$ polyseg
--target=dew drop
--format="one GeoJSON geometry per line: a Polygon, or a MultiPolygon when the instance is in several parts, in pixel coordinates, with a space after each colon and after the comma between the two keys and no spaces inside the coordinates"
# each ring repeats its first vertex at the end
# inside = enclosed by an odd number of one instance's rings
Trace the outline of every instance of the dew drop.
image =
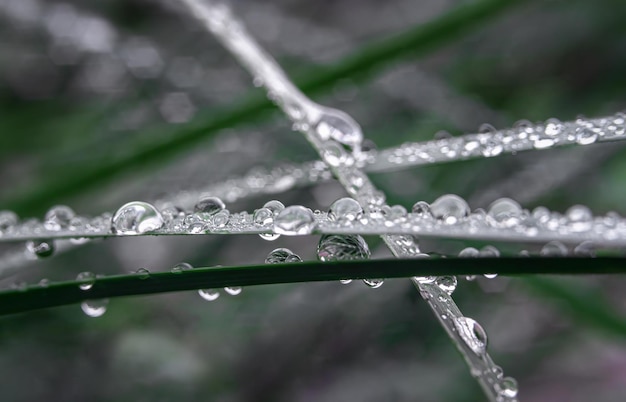
{"type": "Polygon", "coordinates": [[[500,257],[500,253],[498,249],[492,245],[488,245],[481,248],[480,253],[480,257],[489,258],[495,258],[500,257]]]}
{"type": "Polygon", "coordinates": [[[588,145],[596,142],[598,135],[596,132],[589,128],[584,127],[580,127],[576,129],[576,142],[581,145],[588,145]]]}
{"type": "Polygon", "coordinates": [[[485,354],[487,346],[487,341],[488,341],[486,333],[479,323],[472,319],[467,317],[460,317],[455,319],[454,324],[459,334],[468,347],[477,355],[481,356],[485,354]]]}
{"type": "Polygon", "coordinates": [[[458,256],[464,258],[476,258],[480,256],[480,253],[476,248],[472,247],[469,247],[465,248],[459,252],[458,256]]]}
{"type": "Polygon", "coordinates": [[[583,205],[574,205],[567,210],[565,214],[569,221],[572,230],[578,232],[589,230],[592,226],[593,222],[593,215],[590,209],[583,205]]]}
{"type": "Polygon", "coordinates": [[[95,299],[93,300],[86,300],[81,303],[81,309],[87,316],[95,318],[102,316],[107,310],[107,306],[109,301],[108,299],[95,299]]]}
{"type": "Polygon", "coordinates": [[[54,242],[51,240],[31,240],[26,242],[26,249],[28,253],[35,257],[39,258],[43,258],[51,256],[55,250],[54,242]]]}
{"type": "Polygon", "coordinates": [[[11,229],[17,224],[19,219],[17,215],[13,212],[8,210],[0,211],[0,235],[7,232],[11,229]]]}
{"type": "Polygon", "coordinates": [[[429,204],[427,202],[423,201],[417,201],[412,207],[412,212],[417,215],[422,217],[426,217],[431,216],[431,208],[429,204]]]}
{"type": "Polygon", "coordinates": [[[200,216],[205,219],[208,219],[219,213],[221,211],[225,209],[225,205],[223,201],[217,197],[210,196],[201,198],[194,206],[194,211],[200,216]]]}
{"type": "Polygon", "coordinates": [[[329,209],[328,216],[329,220],[334,221],[353,221],[361,218],[363,213],[363,209],[359,203],[354,198],[344,197],[346,198],[341,198],[332,203],[329,209]]]}
{"type": "Polygon", "coordinates": [[[500,198],[492,203],[489,208],[488,215],[491,218],[496,222],[506,227],[516,226],[520,221],[520,217],[522,213],[522,208],[517,202],[509,198],[500,198]]]}
{"type": "Polygon", "coordinates": [[[449,295],[453,293],[457,286],[457,278],[454,276],[441,276],[436,279],[435,283],[438,287],[449,295]]]}
{"type": "Polygon", "coordinates": [[[497,277],[499,275],[495,273],[490,274],[488,273],[484,274],[483,276],[488,279],[493,279],[497,277]]]}
{"type": "Polygon", "coordinates": [[[242,287],[224,287],[224,291],[228,294],[234,296],[239,295],[242,291],[242,287]]]}
{"type": "Polygon", "coordinates": [[[573,251],[575,256],[586,257],[596,257],[596,247],[594,243],[590,241],[584,241],[575,247],[573,251]]]}
{"type": "Polygon", "coordinates": [[[38,283],[38,286],[42,288],[48,288],[50,284],[50,280],[46,278],[42,278],[38,283]]]}
{"type": "Polygon", "coordinates": [[[368,246],[364,239],[358,235],[331,235],[323,235],[320,239],[317,249],[317,256],[320,261],[328,262],[329,261],[343,261],[369,259],[371,254],[368,246]]]}
{"type": "MultiPolygon", "coordinates": [[[[253,220],[257,225],[266,226],[272,225],[274,220],[274,214],[268,207],[263,207],[255,211],[253,216],[253,220]]],[[[269,233],[263,233],[258,235],[264,240],[273,241],[279,238],[280,236],[279,234],[269,233]]]]}
{"type": "Polygon", "coordinates": [[[204,300],[209,301],[214,301],[218,299],[220,295],[220,294],[217,290],[211,289],[200,289],[199,288],[198,293],[204,300]]]}
{"type": "Polygon", "coordinates": [[[283,203],[277,200],[271,200],[269,201],[263,205],[263,208],[267,208],[268,209],[275,215],[276,215],[284,209],[285,209],[285,207],[283,203]]]}
{"type": "Polygon", "coordinates": [[[302,260],[299,256],[289,249],[285,248],[277,248],[269,253],[265,260],[265,263],[268,264],[289,263],[302,262],[302,260]]]}
{"type": "Polygon", "coordinates": [[[508,398],[513,398],[517,396],[518,392],[518,386],[517,382],[514,378],[510,377],[506,377],[501,379],[501,381],[497,385],[497,389],[500,396],[508,398]]]}
{"type": "Polygon", "coordinates": [[[147,279],[150,277],[150,273],[148,269],[144,268],[140,268],[134,273],[142,280],[147,279]]]}
{"type": "Polygon", "coordinates": [[[111,228],[114,233],[130,235],[135,234],[140,234],[160,229],[164,223],[163,217],[157,209],[151,204],[140,201],[134,201],[126,204],[119,208],[112,217],[111,228]]]}
{"type": "Polygon", "coordinates": [[[328,109],[319,119],[316,127],[316,131],[319,137],[323,140],[333,139],[340,143],[348,146],[355,150],[360,150],[360,146],[363,140],[363,136],[360,126],[348,115],[341,111],[333,109],[328,109]]]}
{"type": "Polygon", "coordinates": [[[44,221],[44,226],[47,230],[54,231],[58,231],[67,229],[70,227],[70,223],[75,216],[74,211],[70,207],[62,205],[58,205],[53,207],[49,209],[45,216],[44,221]]]}
{"type": "Polygon", "coordinates": [[[88,290],[92,288],[96,281],[96,276],[94,273],[85,271],[87,272],[82,272],[77,275],[76,280],[76,281],[80,282],[79,287],[82,290],[88,290]]]}
{"type": "Polygon", "coordinates": [[[453,194],[446,194],[435,200],[431,205],[430,209],[433,216],[447,224],[454,224],[469,215],[470,209],[466,201],[462,198],[453,194]]]}
{"type": "Polygon", "coordinates": [[[367,286],[374,289],[381,287],[383,285],[384,281],[383,279],[363,279],[363,283],[367,286]]]}
{"type": "Polygon", "coordinates": [[[193,266],[190,264],[183,262],[176,264],[171,270],[171,273],[179,274],[185,272],[183,271],[188,271],[193,269],[193,266]]]}
{"type": "Polygon", "coordinates": [[[548,136],[552,136],[550,137],[556,136],[562,132],[564,128],[564,125],[558,119],[552,118],[546,121],[546,122],[544,133],[548,136]]]}
{"type": "Polygon", "coordinates": [[[395,205],[391,206],[383,206],[382,211],[384,216],[388,219],[392,221],[396,221],[400,220],[406,216],[407,212],[406,208],[401,205],[395,205]]]}
{"type": "Polygon", "coordinates": [[[323,145],[321,151],[321,155],[326,162],[331,166],[336,167],[349,164],[350,158],[341,145],[332,141],[330,141],[323,145]]]}
{"type": "Polygon", "coordinates": [[[316,224],[313,213],[310,209],[297,205],[293,206],[290,206],[282,210],[276,217],[274,221],[274,232],[279,234],[288,235],[303,235],[312,233],[316,226],[316,224]]]}
{"type": "Polygon", "coordinates": [[[548,256],[553,257],[566,256],[568,252],[567,247],[562,243],[558,241],[551,241],[542,247],[540,254],[542,256],[548,256]]]}

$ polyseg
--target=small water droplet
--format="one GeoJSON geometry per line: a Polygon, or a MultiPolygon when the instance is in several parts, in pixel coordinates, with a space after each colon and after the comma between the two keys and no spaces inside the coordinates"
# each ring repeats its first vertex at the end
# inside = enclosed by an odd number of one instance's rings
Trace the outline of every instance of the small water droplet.
{"type": "Polygon", "coordinates": [[[412,207],[412,212],[417,215],[423,217],[427,217],[431,216],[431,210],[430,206],[427,202],[423,201],[417,201],[412,207]]]}
{"type": "Polygon", "coordinates": [[[497,377],[495,378],[502,379],[503,377],[503,369],[499,366],[495,365],[492,369],[493,374],[497,377]]]}
{"type": "Polygon", "coordinates": [[[49,209],[45,216],[44,221],[44,226],[47,230],[54,231],[58,231],[67,229],[70,227],[70,223],[75,214],[73,210],[70,207],[62,205],[58,205],[49,209]]]}
{"type": "Polygon", "coordinates": [[[82,290],[88,290],[92,288],[96,281],[96,276],[94,273],[85,271],[87,272],[82,272],[77,275],[76,280],[76,281],[80,282],[79,287],[82,290]]]}
{"type": "Polygon", "coordinates": [[[264,263],[268,264],[289,263],[302,262],[302,260],[299,256],[289,249],[285,248],[277,248],[269,253],[264,263]]]}
{"type": "Polygon", "coordinates": [[[522,213],[522,208],[517,202],[509,198],[500,198],[492,203],[489,208],[488,215],[491,218],[497,223],[507,227],[516,226],[520,221],[520,217],[522,213]]]}
{"type": "Polygon", "coordinates": [[[596,247],[594,243],[590,241],[584,241],[575,247],[573,251],[575,256],[584,257],[596,257],[596,247]]]}
{"type": "Polygon", "coordinates": [[[212,220],[214,226],[218,228],[222,228],[226,226],[228,223],[230,219],[230,213],[228,209],[224,209],[220,211],[219,211],[213,215],[212,220]]]}
{"type": "Polygon", "coordinates": [[[349,284],[352,282],[352,279],[340,279],[339,282],[344,285],[349,284]]]}
{"type": "Polygon", "coordinates": [[[160,229],[164,223],[163,217],[157,209],[151,204],[139,201],[134,201],[126,204],[119,208],[112,217],[111,224],[111,230],[115,233],[130,235],[135,234],[140,234],[160,229]]]}
{"type": "Polygon", "coordinates": [[[435,283],[438,287],[449,295],[453,293],[457,286],[457,278],[454,276],[441,276],[436,279],[435,283]]]}
{"type": "Polygon", "coordinates": [[[499,395],[508,398],[513,398],[517,396],[518,390],[518,386],[517,382],[514,378],[510,377],[506,377],[501,379],[501,381],[497,384],[497,388],[499,395]]]}
{"type": "Polygon", "coordinates": [[[39,240],[33,240],[26,242],[26,249],[28,253],[35,257],[39,258],[43,258],[51,256],[55,250],[54,242],[51,240],[45,240],[41,239],[39,240]]]}
{"type": "Polygon", "coordinates": [[[590,128],[584,127],[578,127],[576,130],[576,142],[581,145],[589,145],[597,141],[598,135],[595,131],[590,128]]]}
{"type": "Polygon", "coordinates": [[[469,215],[470,209],[466,201],[462,198],[453,194],[447,194],[438,198],[431,204],[430,209],[433,216],[447,224],[454,224],[469,215]]]}
{"type": "Polygon", "coordinates": [[[242,291],[242,287],[224,287],[224,291],[230,295],[234,296],[239,295],[242,291]]]}
{"type": "Polygon", "coordinates": [[[324,160],[330,165],[334,167],[345,165],[351,165],[350,156],[346,152],[341,145],[333,141],[329,141],[324,144],[321,150],[321,155],[324,160]]]}
{"type": "Polygon", "coordinates": [[[465,248],[459,252],[458,256],[464,258],[478,258],[480,255],[480,253],[476,248],[472,247],[469,247],[465,248]]]}
{"type": "Polygon", "coordinates": [[[281,211],[276,217],[274,221],[274,232],[279,234],[288,235],[303,235],[312,233],[316,226],[316,224],[313,213],[310,209],[297,205],[293,206],[290,206],[281,211]]]}
{"type": "Polygon", "coordinates": [[[343,261],[354,260],[369,259],[371,254],[368,246],[364,239],[358,235],[323,235],[320,239],[317,249],[317,256],[320,261],[328,262],[329,261],[343,261]]]}
{"type": "Polygon", "coordinates": [[[109,301],[108,299],[95,299],[93,300],[86,300],[81,303],[81,309],[87,316],[95,318],[102,316],[107,310],[107,306],[109,301]]]}
{"type": "Polygon", "coordinates": [[[553,137],[554,136],[556,136],[562,132],[564,128],[564,125],[558,119],[552,118],[546,121],[545,129],[544,131],[545,135],[553,137]]]}
{"type": "Polygon", "coordinates": [[[481,356],[485,354],[487,346],[487,341],[488,341],[486,333],[479,323],[472,319],[467,317],[459,317],[454,320],[455,327],[463,340],[470,349],[477,355],[481,356]]]}
{"type": "Polygon", "coordinates": [[[218,299],[220,295],[220,294],[217,290],[211,289],[200,289],[199,288],[198,293],[204,300],[209,301],[213,301],[218,299]]]}
{"type": "Polygon", "coordinates": [[[225,209],[225,205],[223,201],[217,197],[209,196],[201,198],[195,205],[194,208],[194,212],[205,220],[209,219],[221,211],[225,209]]]}
{"type": "Polygon", "coordinates": [[[549,256],[553,257],[566,256],[568,252],[567,247],[562,243],[558,241],[551,241],[542,247],[540,254],[542,256],[549,256]]]}
{"type": "Polygon", "coordinates": [[[180,262],[182,263],[179,263],[173,267],[172,266],[171,272],[174,273],[179,274],[184,272],[185,271],[192,270],[193,268],[194,267],[190,264],[184,262],[180,262]]]}
{"type": "Polygon", "coordinates": [[[334,221],[342,221],[340,220],[352,221],[360,219],[363,213],[363,209],[359,203],[354,198],[344,197],[346,198],[341,198],[332,203],[329,209],[328,216],[329,220],[334,221]]]}
{"type": "Polygon", "coordinates": [[[500,253],[498,249],[492,245],[488,245],[481,248],[480,253],[480,257],[487,258],[495,258],[500,257],[500,253]]]}
{"type": "Polygon", "coordinates": [[[375,289],[378,288],[382,286],[384,282],[384,279],[363,279],[364,284],[371,288],[375,289]]]}
{"type": "Polygon", "coordinates": [[[17,215],[13,212],[8,210],[0,211],[0,235],[6,233],[15,226],[17,225],[19,219],[17,215]]]}
{"type": "Polygon", "coordinates": [[[566,211],[565,215],[569,220],[570,226],[573,231],[580,232],[588,230],[592,227],[593,221],[593,215],[590,209],[583,205],[574,205],[566,211]]]}
{"type": "Polygon", "coordinates": [[[46,278],[42,278],[38,283],[38,286],[42,288],[46,288],[49,287],[50,283],[50,280],[46,278]]]}
{"type": "Polygon", "coordinates": [[[143,279],[147,279],[150,277],[150,273],[148,269],[144,268],[139,268],[135,273],[139,278],[140,279],[145,280],[143,279]]]}

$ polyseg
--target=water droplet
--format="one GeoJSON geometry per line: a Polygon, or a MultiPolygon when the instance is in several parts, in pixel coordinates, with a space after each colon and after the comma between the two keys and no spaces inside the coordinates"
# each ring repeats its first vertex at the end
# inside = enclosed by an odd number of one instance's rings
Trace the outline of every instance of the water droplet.
{"type": "Polygon", "coordinates": [[[549,256],[553,257],[566,256],[568,252],[567,247],[562,243],[558,241],[552,241],[543,246],[540,252],[540,256],[549,256]]]}
{"type": "Polygon", "coordinates": [[[164,223],[163,217],[157,209],[152,205],[148,203],[139,201],[134,201],[126,204],[119,208],[112,217],[111,228],[114,233],[130,235],[135,234],[140,234],[160,229],[164,223]]]}
{"type": "Polygon", "coordinates": [[[286,248],[277,248],[269,253],[264,263],[268,264],[289,263],[302,262],[301,258],[291,250],[286,248]]]}
{"type": "Polygon", "coordinates": [[[50,280],[46,278],[42,278],[38,283],[38,286],[42,288],[46,288],[49,287],[50,283],[50,280]]]}
{"type": "Polygon", "coordinates": [[[179,263],[173,267],[172,266],[171,272],[174,273],[178,274],[183,273],[183,271],[193,270],[193,266],[190,264],[184,262],[180,262],[182,263],[179,263]]]}
{"type": "Polygon", "coordinates": [[[74,218],[75,214],[73,210],[67,206],[62,205],[58,205],[53,207],[49,209],[45,216],[44,221],[44,226],[47,230],[54,231],[64,230],[69,228],[72,218],[74,218]]]}
{"type": "Polygon", "coordinates": [[[517,396],[518,390],[518,386],[517,382],[514,378],[510,377],[505,377],[497,384],[497,388],[499,395],[508,398],[513,398],[517,396]]]}
{"type": "Polygon", "coordinates": [[[430,207],[433,216],[447,224],[454,224],[469,215],[470,209],[466,201],[462,198],[453,194],[447,194],[440,197],[433,202],[430,207]]]}
{"type": "Polygon", "coordinates": [[[363,209],[359,203],[354,198],[344,197],[346,198],[341,198],[332,203],[329,209],[328,216],[329,220],[334,221],[338,220],[339,221],[344,220],[349,221],[353,221],[361,218],[363,213],[363,209]]]}
{"type": "Polygon", "coordinates": [[[325,113],[320,117],[316,126],[316,131],[319,137],[323,140],[333,139],[340,143],[348,146],[355,150],[360,150],[360,145],[363,139],[361,128],[349,115],[341,111],[333,109],[327,109],[325,113]]]}
{"type": "Polygon", "coordinates": [[[588,145],[593,143],[597,140],[598,134],[590,128],[584,127],[578,127],[576,130],[576,142],[581,145],[588,145]]]}
{"type": "Polygon", "coordinates": [[[270,210],[275,216],[284,209],[285,209],[285,207],[283,203],[277,200],[271,200],[269,201],[263,205],[263,208],[266,208],[270,210]]]}
{"type": "Polygon", "coordinates": [[[489,274],[487,273],[483,275],[485,278],[489,279],[493,279],[497,277],[499,275],[495,273],[489,274]]]}
{"type": "Polygon", "coordinates": [[[431,216],[431,211],[430,206],[427,202],[423,201],[417,201],[412,207],[412,212],[417,215],[422,217],[431,216]]]}
{"type": "Polygon", "coordinates": [[[498,249],[492,245],[488,245],[481,248],[480,253],[480,257],[487,258],[495,258],[500,257],[500,253],[498,249]]]}
{"type": "Polygon", "coordinates": [[[352,279],[340,279],[339,282],[344,285],[349,284],[352,282],[352,279]]]}
{"type": "Polygon", "coordinates": [[[574,251],[574,255],[582,257],[596,257],[596,247],[594,243],[590,241],[584,241],[574,248],[573,253],[574,251]]]}
{"type": "Polygon", "coordinates": [[[281,211],[276,217],[274,221],[274,232],[279,234],[288,235],[303,235],[312,233],[316,226],[316,224],[313,213],[310,209],[297,205],[293,206],[290,206],[281,211]]]}
{"type": "Polygon", "coordinates": [[[224,291],[230,295],[234,296],[238,295],[242,292],[242,288],[240,287],[224,287],[224,291]]]}
{"type": "Polygon", "coordinates": [[[453,293],[457,286],[457,278],[454,276],[441,276],[436,279],[435,283],[438,287],[449,295],[453,293]]]}
{"type": "Polygon", "coordinates": [[[88,290],[92,288],[96,281],[96,276],[94,273],[90,272],[82,272],[77,275],[76,280],[76,281],[80,282],[79,287],[82,290],[88,290]]]}
{"type": "Polygon", "coordinates": [[[194,212],[195,212],[204,219],[208,220],[219,212],[225,209],[225,205],[223,201],[218,197],[208,196],[209,197],[204,197],[199,200],[194,207],[194,212]]]}
{"type": "Polygon", "coordinates": [[[107,310],[107,306],[109,301],[108,299],[95,299],[93,300],[86,300],[81,303],[81,309],[87,316],[95,318],[102,316],[107,310]]]}
{"type": "Polygon", "coordinates": [[[363,279],[363,282],[369,287],[374,289],[378,288],[382,286],[384,282],[384,279],[363,279]]]}
{"type": "Polygon", "coordinates": [[[324,262],[369,259],[371,254],[368,246],[364,239],[358,235],[334,235],[323,235],[320,239],[317,249],[317,255],[319,260],[324,262]]]}
{"type": "Polygon", "coordinates": [[[220,295],[220,294],[217,290],[211,289],[200,289],[199,288],[198,293],[204,300],[209,301],[213,301],[218,299],[220,295]]]}
{"type": "Polygon", "coordinates": [[[487,341],[488,341],[486,333],[479,323],[472,319],[467,317],[460,317],[455,319],[454,324],[459,334],[468,347],[477,355],[481,356],[485,354],[487,346],[487,341]]]}
{"type": "Polygon", "coordinates": [[[567,210],[565,214],[569,220],[572,231],[580,232],[588,230],[592,227],[593,221],[593,215],[591,211],[588,207],[581,205],[574,205],[567,210]]]}
{"type": "Polygon", "coordinates": [[[43,258],[51,256],[55,252],[54,242],[51,240],[33,240],[26,242],[26,250],[32,255],[38,258],[43,258]]]}
{"type": "MultiPolygon", "coordinates": [[[[274,214],[268,207],[262,207],[264,208],[257,209],[254,213],[253,217],[253,221],[258,225],[265,226],[269,226],[273,224],[274,218],[274,214]]],[[[279,238],[280,236],[279,234],[269,233],[263,233],[258,235],[265,240],[273,241],[279,238]]]]}
{"type": "Polygon", "coordinates": [[[388,219],[392,221],[396,221],[400,220],[406,216],[407,216],[407,212],[406,208],[401,205],[394,205],[392,206],[383,206],[382,211],[384,216],[388,219]]]}
{"type": "Polygon", "coordinates": [[[520,221],[520,217],[522,213],[522,208],[517,202],[509,198],[500,198],[492,203],[489,208],[488,215],[490,217],[498,223],[506,227],[516,226],[520,221]]]}
{"type": "Polygon", "coordinates": [[[546,121],[545,129],[544,131],[545,135],[553,137],[554,136],[556,136],[562,132],[564,128],[564,125],[558,119],[552,118],[546,121]]]}
{"type": "Polygon", "coordinates": [[[350,165],[351,163],[349,155],[346,152],[341,145],[333,141],[329,141],[323,145],[321,151],[321,155],[324,160],[330,165],[336,167],[344,165],[350,165]]]}
{"type": "Polygon", "coordinates": [[[495,378],[502,379],[503,377],[503,369],[499,366],[495,365],[492,369],[493,374],[497,377],[495,378]]]}
{"type": "Polygon", "coordinates": [[[464,258],[478,258],[480,254],[480,253],[476,248],[472,247],[469,247],[465,248],[459,252],[458,256],[464,258]]]}
{"type": "Polygon", "coordinates": [[[139,268],[135,273],[139,278],[140,279],[147,279],[150,277],[150,273],[148,269],[144,268],[139,268]]]}
{"type": "Polygon", "coordinates": [[[226,226],[228,223],[230,219],[230,213],[228,209],[224,209],[222,210],[217,212],[213,215],[212,220],[214,226],[218,228],[222,228],[226,226]]]}

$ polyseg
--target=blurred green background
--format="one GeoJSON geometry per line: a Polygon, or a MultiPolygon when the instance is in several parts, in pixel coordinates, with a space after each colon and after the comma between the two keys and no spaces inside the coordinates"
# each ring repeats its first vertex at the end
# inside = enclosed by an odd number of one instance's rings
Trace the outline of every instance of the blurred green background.
{"type": "MultiPolygon", "coordinates": [[[[173,1],[141,0],[0,0],[0,209],[14,209],[23,217],[40,217],[52,204],[67,204],[80,214],[98,214],[135,199],[148,200],[241,175],[254,167],[313,160],[316,156],[305,141],[275,109],[266,105],[263,94],[233,59],[173,1]]],[[[110,300],[107,314],[94,320],[72,306],[0,318],[0,393],[5,401],[480,401],[485,399],[449,340],[408,280],[389,280],[379,289],[333,283],[277,285],[243,289],[242,295],[206,302],[194,292],[110,300]]],[[[430,138],[441,129],[456,135],[476,131],[483,122],[506,128],[518,120],[610,115],[626,107],[626,2],[619,0],[502,2],[502,11],[455,35],[452,25],[439,33],[416,55],[410,51],[372,70],[367,66],[311,93],[315,100],[348,111],[363,127],[365,136],[382,148],[430,138]]],[[[547,282],[503,278],[462,281],[454,296],[463,312],[479,321],[488,332],[492,358],[519,381],[522,401],[622,401],[626,396],[625,278],[591,276],[547,282]]],[[[575,204],[586,204],[599,214],[613,211],[626,215],[626,165],[623,145],[614,143],[447,164],[372,176],[391,201],[409,208],[417,200],[431,201],[445,193],[461,194],[473,208],[486,208],[495,198],[513,197],[527,209],[542,205],[561,212],[575,204]]],[[[454,10],[470,10],[495,1],[279,1],[267,2],[236,1],[232,6],[253,34],[297,82],[311,82],[333,67],[346,65],[355,54],[395,43],[393,37],[441,19],[454,10]]],[[[283,238],[271,243],[254,236],[201,237],[116,239],[93,243],[23,267],[18,274],[0,281],[5,289],[23,281],[72,279],[83,270],[106,275],[133,271],[140,267],[163,272],[182,260],[198,266],[255,264],[276,247],[289,247],[305,259],[314,259],[317,238],[283,238]]],[[[323,209],[346,193],[335,182],[276,195],[282,202],[323,209]]],[[[455,256],[464,246],[483,243],[442,240],[421,243],[424,251],[455,256]]],[[[271,198],[263,197],[227,205],[231,211],[254,210],[271,198]]],[[[505,255],[524,249],[534,252],[541,246],[496,244],[505,255]]],[[[377,238],[367,238],[375,258],[390,256],[377,238]]],[[[2,245],[2,253],[22,245],[2,245]]]]}

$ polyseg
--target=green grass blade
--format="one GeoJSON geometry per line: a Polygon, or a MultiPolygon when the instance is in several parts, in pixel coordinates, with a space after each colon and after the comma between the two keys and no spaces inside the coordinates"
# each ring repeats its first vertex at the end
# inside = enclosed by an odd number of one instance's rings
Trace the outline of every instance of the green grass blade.
{"type": "Polygon", "coordinates": [[[143,279],[137,274],[114,276],[98,279],[90,290],[80,290],[78,281],[55,283],[46,287],[34,286],[24,289],[12,290],[0,293],[0,315],[76,303],[84,300],[191,290],[202,288],[220,288],[228,286],[248,286],[270,284],[321,281],[330,281],[348,278],[358,279],[371,278],[396,278],[418,276],[449,275],[467,275],[497,272],[501,275],[525,275],[537,273],[578,274],[610,274],[626,272],[626,265],[623,258],[561,258],[559,263],[553,258],[448,259],[390,260],[374,260],[330,263],[312,262],[288,264],[268,264],[248,266],[213,268],[199,268],[179,273],[154,273],[143,279]]]}
{"type": "MultiPolygon", "coordinates": [[[[73,169],[70,173],[61,175],[50,175],[45,183],[2,203],[2,208],[11,209],[22,215],[42,214],[50,205],[67,202],[68,198],[102,185],[122,173],[146,167],[157,162],[162,163],[168,158],[178,154],[222,129],[258,119],[273,108],[271,102],[257,92],[249,96],[231,108],[221,111],[179,130],[162,142],[145,142],[131,153],[90,169],[73,169]]],[[[434,50],[480,26],[522,0],[479,0],[459,7],[430,22],[415,27],[403,33],[363,48],[332,66],[323,68],[319,67],[304,75],[305,79],[296,80],[297,85],[306,93],[314,93],[329,89],[344,78],[363,79],[379,70],[385,65],[406,57],[423,55],[434,50]]]]}

